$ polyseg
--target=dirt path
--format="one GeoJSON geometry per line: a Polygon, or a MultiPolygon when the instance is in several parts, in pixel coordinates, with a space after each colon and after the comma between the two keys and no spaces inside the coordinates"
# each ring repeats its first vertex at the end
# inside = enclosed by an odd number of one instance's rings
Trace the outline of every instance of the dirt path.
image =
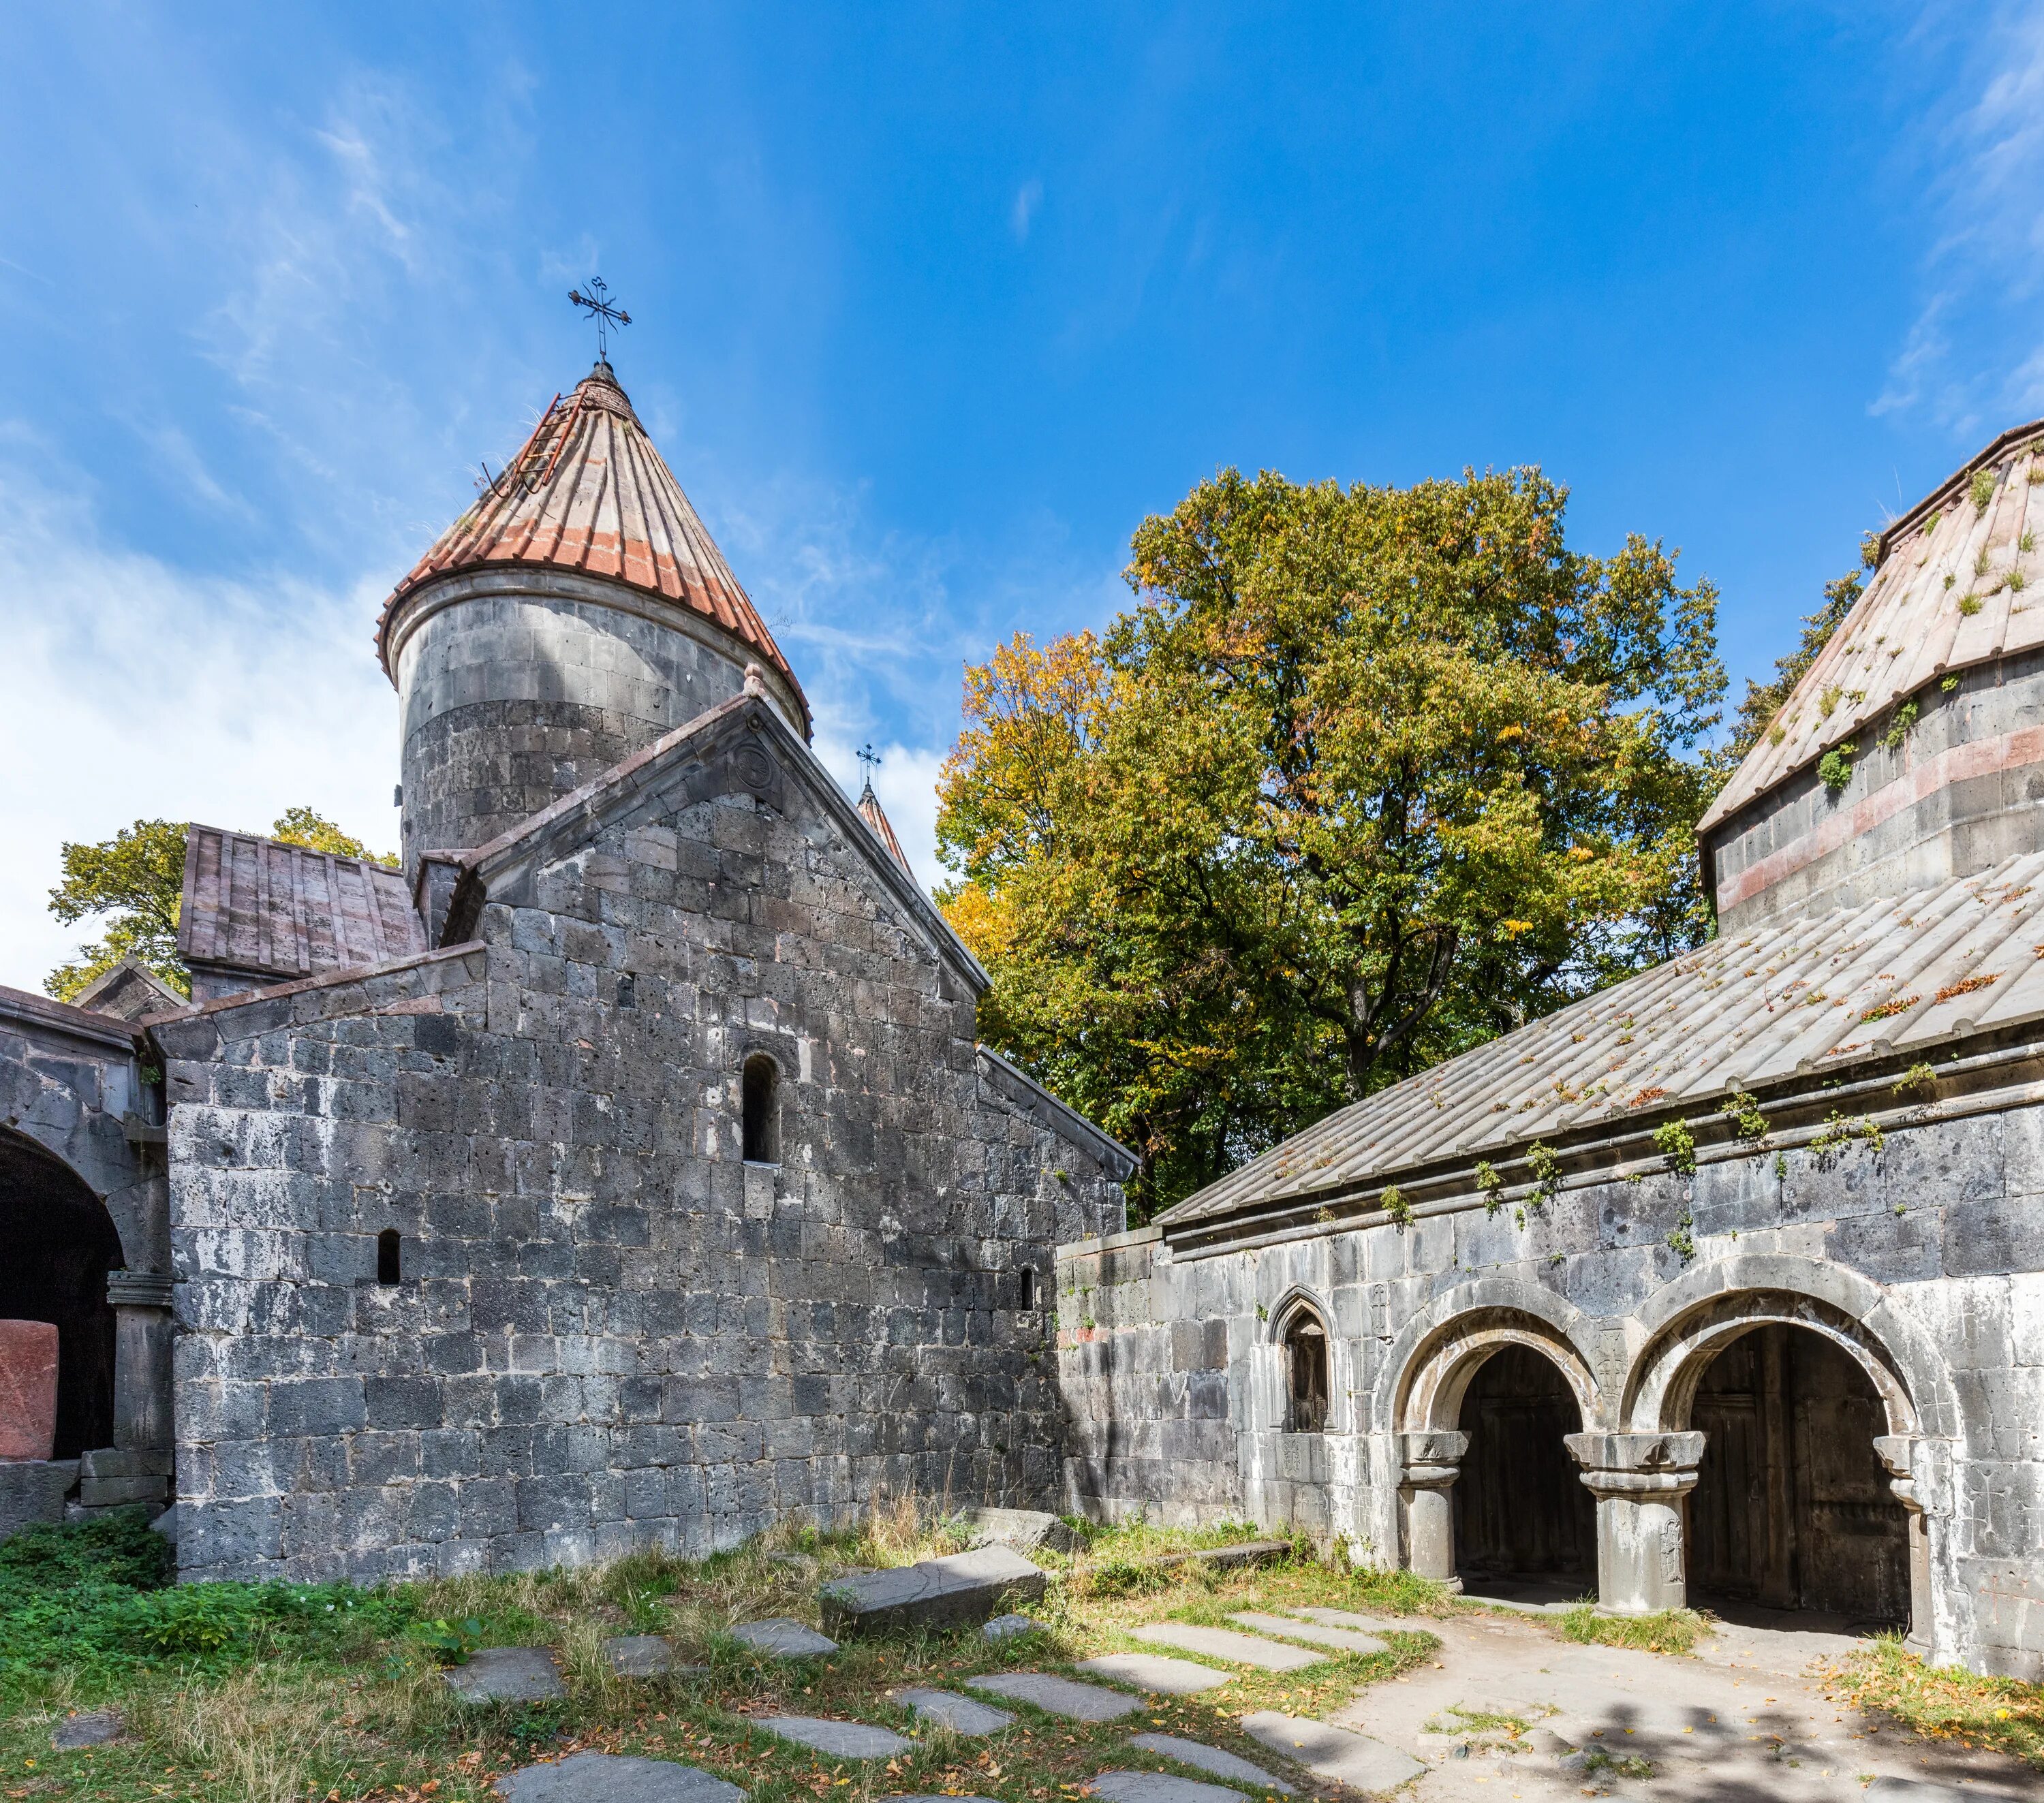
{"type": "Polygon", "coordinates": [[[1884,1730],[1828,1701],[1808,1670],[1812,1661],[1839,1657],[1853,1643],[1842,1636],[1723,1627],[1691,1658],[1567,1642],[1538,1620],[1471,1615],[1429,1624],[1443,1640],[1439,1665],[1373,1688],[1333,1720],[1407,1750],[1433,1768],[1412,1786],[1416,1803],[1576,1799],[1587,1793],[1631,1796],[1661,1803],[1738,1803],[1912,1797],[1899,1781],[1950,1786],[1954,1797],[2044,1798],[2044,1782],[2021,1764],[1884,1730]],[[1650,1778],[1563,1763],[1560,1748],[1535,1731],[1535,1749],[1507,1754],[1488,1744],[1502,1736],[1440,1731],[1456,1709],[1531,1719],[1579,1749],[1608,1748],[1614,1760],[1643,1759],[1653,1767],[1650,1778]],[[1869,1778],[1889,1780],[1869,1792],[1869,1778]]]}

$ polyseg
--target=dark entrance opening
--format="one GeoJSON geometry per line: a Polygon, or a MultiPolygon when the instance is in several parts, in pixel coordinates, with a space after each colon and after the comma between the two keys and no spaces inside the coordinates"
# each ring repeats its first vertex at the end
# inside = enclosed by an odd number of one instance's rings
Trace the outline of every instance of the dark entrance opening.
{"type": "Polygon", "coordinates": [[[48,1321],[60,1330],[55,1457],[65,1460],[111,1443],[113,1407],[115,1317],[106,1293],[106,1272],[124,1263],[118,1237],[100,1199],[67,1164],[32,1140],[0,1130],[0,1318],[48,1321]]]}
{"type": "Polygon", "coordinates": [[[1544,1587],[1561,1582],[1572,1597],[1594,1589],[1596,1568],[1595,1504],[1563,1440],[1583,1425],[1577,1402],[1552,1362],[1530,1348],[1508,1345],[1485,1363],[1464,1395],[1458,1424],[1470,1441],[1452,1492],[1458,1563],[1466,1578],[1494,1590],[1499,1579],[1535,1581],[1544,1587]]]}
{"type": "Polygon", "coordinates": [[[1894,1495],[1872,1441],[1888,1430],[1885,1412],[1874,1386],[1853,1358],[1824,1337],[1805,1329],[1769,1324],[1745,1334],[1716,1356],[1704,1373],[1692,1408],[1692,1425],[1707,1436],[1698,1483],[1689,1505],[1689,1589],[1692,1599],[1824,1613],[1856,1626],[1907,1626],[1910,1593],[1908,1510],[1894,1495]]]}
{"type": "Polygon", "coordinates": [[[1314,1313],[1302,1306],[1285,1325],[1283,1338],[1285,1355],[1288,1398],[1286,1427],[1289,1432],[1319,1434],[1326,1429],[1331,1390],[1328,1341],[1324,1325],[1314,1313]]]}

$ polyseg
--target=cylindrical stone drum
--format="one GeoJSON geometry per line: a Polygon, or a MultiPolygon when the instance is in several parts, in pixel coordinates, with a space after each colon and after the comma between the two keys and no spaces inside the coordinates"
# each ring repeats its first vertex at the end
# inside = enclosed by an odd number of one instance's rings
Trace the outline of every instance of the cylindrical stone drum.
{"type": "Polygon", "coordinates": [[[58,1394],[59,1330],[53,1323],[33,1320],[0,1319],[0,1460],[48,1460],[53,1454],[58,1394]]]}

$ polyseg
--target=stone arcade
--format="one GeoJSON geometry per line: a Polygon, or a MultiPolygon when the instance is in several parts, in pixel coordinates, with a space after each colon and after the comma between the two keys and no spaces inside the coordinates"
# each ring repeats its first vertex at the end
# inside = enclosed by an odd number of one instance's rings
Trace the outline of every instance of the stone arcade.
{"type": "Polygon", "coordinates": [[[871,792],[849,802],[809,751],[808,706],[791,669],[644,432],[607,363],[542,419],[509,470],[399,585],[378,623],[377,650],[402,700],[402,870],[195,827],[190,832],[179,946],[194,976],[190,1005],[130,967],[73,1007],[0,992],[0,1314],[54,1321],[60,1339],[58,1430],[48,1457],[0,1463],[0,1533],[24,1518],[175,1495],[179,1567],[186,1578],[378,1576],[578,1562],[651,1544],[707,1552],[796,1511],[829,1521],[888,1493],[1033,1505],[1056,1497],[1062,1437],[1048,1333],[1054,1245],[1120,1228],[1129,1155],[974,1039],[974,1005],[988,980],[912,879],[871,792]]]}
{"type": "Polygon", "coordinates": [[[2044,421],[2005,435],[1885,533],[1866,592],[1704,822],[1702,854],[1721,930],[1704,947],[1334,1114],[1133,1233],[1059,1250],[1061,1372],[1074,1419],[1068,1481],[1081,1507],[1179,1522],[1232,1514],[1302,1524],[1370,1561],[1650,1611],[1699,1600],[1898,1624],[1934,1659],[2044,1678],[2044,421]]]}

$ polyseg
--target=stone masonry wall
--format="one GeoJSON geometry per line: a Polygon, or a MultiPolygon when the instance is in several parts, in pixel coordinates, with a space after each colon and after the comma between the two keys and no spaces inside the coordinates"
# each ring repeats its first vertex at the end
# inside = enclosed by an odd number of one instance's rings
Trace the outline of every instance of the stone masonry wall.
{"type": "Polygon", "coordinates": [[[1923,1507],[1928,1590],[1913,1632],[1938,1657],[2037,1678],[2044,1667],[2044,1107],[2022,1104],[1889,1126],[1880,1149],[1860,1139],[1819,1149],[1804,1134],[1708,1160],[1686,1177],[1650,1162],[1584,1173],[1518,1224],[1519,1199],[1492,1215],[1478,1199],[1421,1210],[1411,1225],[1332,1226],[1266,1243],[1177,1252],[1157,1229],[1059,1251],[1059,1371],[1074,1425],[1066,1481],[1074,1505],[1099,1515],[1190,1521],[1235,1514],[1271,1525],[1297,1522],[1385,1563],[1407,1563],[1412,1554],[1400,1490],[1417,1433],[1457,1427],[1456,1398],[1481,1359],[1508,1341],[1544,1349],[1587,1400],[1583,1428],[1618,1433],[1686,1427],[1654,1401],[1746,1320],[1813,1327],[1888,1373],[1915,1425],[1888,1449],[1923,1507]],[[1324,1436],[1286,1433],[1279,1318],[1301,1299],[1324,1315],[1332,1341],[1331,1410],[1324,1436]]]}
{"type": "Polygon", "coordinates": [[[654,1543],[696,1553],[731,1544],[788,1513],[839,1521],[886,1494],[1041,1505],[1057,1494],[1063,1433],[1043,1311],[1017,1307],[1025,1264],[1047,1296],[1056,1242],[1120,1227],[1121,1197],[1092,1151],[975,1057],[970,988],[874,880],[868,857],[791,781],[786,815],[740,794],[598,834],[577,854],[537,872],[523,905],[486,904],[472,944],[349,984],[301,986],[167,1025],[176,1271],[181,1569],[186,1578],[379,1576],[575,1563],[654,1543]],[[782,1069],[780,1164],[742,1161],[739,1072],[762,1051],[782,1069]],[[402,1234],[402,1281],[378,1283],[378,1235],[402,1234]]]}

